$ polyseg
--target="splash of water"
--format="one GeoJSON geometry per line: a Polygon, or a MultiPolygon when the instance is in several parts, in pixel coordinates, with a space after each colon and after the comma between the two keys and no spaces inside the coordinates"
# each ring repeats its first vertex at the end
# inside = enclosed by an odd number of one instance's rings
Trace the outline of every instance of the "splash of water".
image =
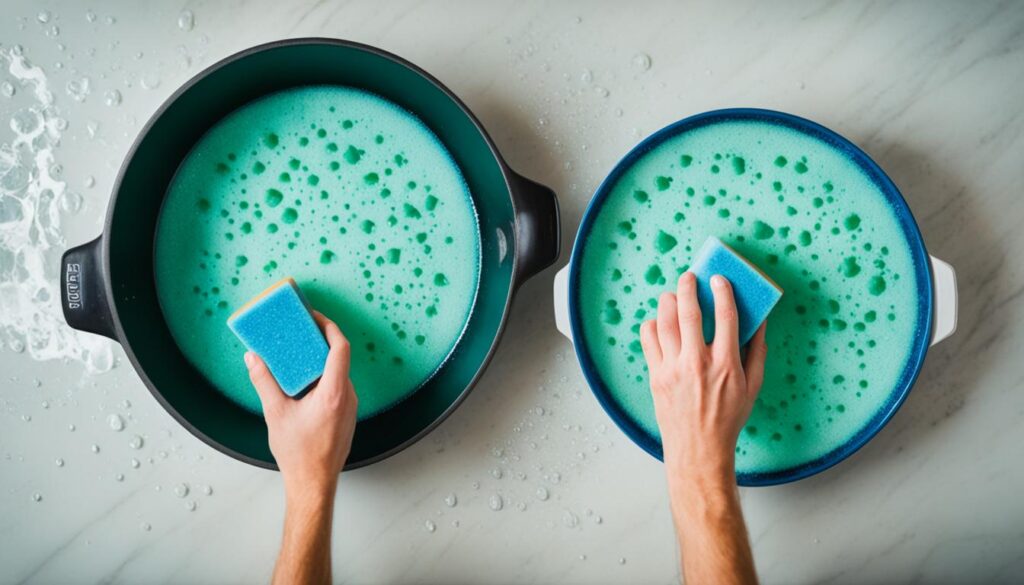
{"type": "Polygon", "coordinates": [[[67,125],[54,104],[54,97],[44,71],[27,60],[20,46],[0,48],[0,66],[25,89],[31,103],[12,114],[8,122],[15,137],[9,142],[0,143],[0,346],[5,345],[16,352],[26,351],[35,360],[69,359],[81,362],[90,373],[109,371],[113,366],[112,343],[98,336],[78,332],[65,325],[60,306],[59,273],[61,254],[66,245],[61,228],[62,216],[77,212],[81,205],[81,196],[68,190],[64,181],[59,179],[60,167],[55,161],[54,152],[67,125]]]}

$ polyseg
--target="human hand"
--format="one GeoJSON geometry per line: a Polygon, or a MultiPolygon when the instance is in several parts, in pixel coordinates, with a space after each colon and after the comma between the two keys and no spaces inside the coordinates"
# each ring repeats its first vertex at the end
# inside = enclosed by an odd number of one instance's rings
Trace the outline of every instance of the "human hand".
{"type": "Polygon", "coordinates": [[[679,279],[676,294],[666,292],[660,296],[657,319],[645,322],[641,329],[641,342],[650,373],[650,383],[671,488],[687,484],[708,484],[735,489],[735,448],[738,435],[750,413],[762,383],[766,354],[766,324],[762,324],[750,342],[745,359],[741,359],[738,337],[738,315],[731,286],[723,276],[715,275],[711,280],[715,311],[715,338],[711,344],[705,344],[702,331],[702,316],[696,293],[696,277],[687,271],[679,279]]]}
{"type": "Polygon", "coordinates": [[[349,377],[350,365],[350,345],[336,324],[314,310],[313,316],[326,338],[329,350],[322,378],[300,399],[293,399],[284,394],[262,359],[252,351],[244,355],[251,381],[259,394],[268,429],[270,448],[283,476],[286,491],[290,494],[307,493],[314,489],[314,495],[333,495],[339,475],[349,454],[355,427],[358,400],[349,377]]]}

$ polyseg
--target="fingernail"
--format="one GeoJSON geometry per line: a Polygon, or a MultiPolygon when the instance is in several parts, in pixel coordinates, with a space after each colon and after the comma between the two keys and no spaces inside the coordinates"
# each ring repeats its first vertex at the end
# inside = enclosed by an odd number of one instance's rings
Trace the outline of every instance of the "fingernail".
{"type": "Polygon", "coordinates": [[[711,277],[711,282],[714,287],[720,288],[725,286],[726,282],[724,278],[720,275],[715,275],[711,277]]]}
{"type": "Polygon", "coordinates": [[[253,363],[253,357],[252,352],[246,351],[243,357],[246,366],[251,368],[253,363]]]}

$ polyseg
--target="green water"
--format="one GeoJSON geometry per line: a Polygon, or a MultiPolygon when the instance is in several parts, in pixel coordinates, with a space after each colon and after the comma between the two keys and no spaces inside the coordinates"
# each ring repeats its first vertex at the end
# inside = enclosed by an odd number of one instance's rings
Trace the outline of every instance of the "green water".
{"type": "Polygon", "coordinates": [[[241,358],[244,348],[224,323],[230,313],[285,275],[294,277],[313,306],[337,322],[352,344],[352,379],[359,397],[360,420],[390,407],[419,388],[447,358],[462,333],[475,299],[480,265],[480,239],[475,207],[459,170],[439,140],[415,116],[372,94],[344,87],[309,87],[280,92],[244,106],[213,127],[188,154],[169,190],[159,219],[155,253],[157,292],[171,332],[187,358],[226,396],[252,412],[262,410],[241,358]]]}
{"type": "Polygon", "coordinates": [[[748,473],[785,469],[811,461],[840,446],[865,426],[889,397],[906,364],[918,324],[917,290],[909,247],[894,213],[878,189],[854,163],[821,141],[790,129],[764,123],[735,121],[714,124],[676,136],[644,155],[621,176],[598,214],[582,258],[579,300],[583,318],[584,347],[596,364],[597,372],[623,410],[651,435],[659,438],[638,334],[640,323],[655,316],[658,293],[671,289],[707,236],[716,235],[762,269],[786,291],[769,319],[769,357],[763,389],[737,444],[737,472],[748,473]]]}

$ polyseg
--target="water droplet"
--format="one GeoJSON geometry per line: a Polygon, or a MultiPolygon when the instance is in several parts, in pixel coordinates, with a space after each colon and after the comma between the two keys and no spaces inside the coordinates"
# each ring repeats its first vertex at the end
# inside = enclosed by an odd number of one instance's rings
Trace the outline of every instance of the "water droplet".
{"type": "Polygon", "coordinates": [[[202,489],[203,493],[207,496],[211,496],[213,494],[213,490],[212,486],[208,485],[204,485],[202,489]]]}
{"type": "Polygon", "coordinates": [[[90,84],[90,80],[87,76],[82,78],[69,80],[66,85],[66,92],[71,98],[78,102],[82,102],[87,98],[91,91],[90,84]]]}
{"type": "Polygon", "coordinates": [[[95,21],[97,17],[95,13],[93,11],[89,10],[90,11],[87,11],[85,15],[87,22],[91,23],[95,22],[95,21]]]}
{"type": "Polygon", "coordinates": [[[63,467],[64,465],[64,460],[61,458],[57,458],[55,461],[55,463],[57,467],[63,467]]]}
{"type": "Polygon", "coordinates": [[[31,497],[32,501],[39,503],[37,502],[39,502],[43,499],[41,494],[37,492],[33,493],[31,497]]]}
{"type": "Polygon", "coordinates": [[[632,65],[641,71],[646,71],[650,69],[652,64],[651,58],[648,54],[641,52],[635,55],[632,59],[632,65]]]}
{"type": "Polygon", "coordinates": [[[443,499],[446,505],[451,508],[455,507],[457,504],[457,497],[455,493],[450,493],[443,499]]]}
{"type": "Polygon", "coordinates": [[[538,500],[544,501],[548,500],[550,494],[548,489],[542,486],[538,487],[535,493],[538,500]]]}
{"type": "Polygon", "coordinates": [[[44,24],[49,22],[51,18],[51,12],[44,10],[37,14],[37,21],[44,24]]]}
{"type": "Polygon", "coordinates": [[[139,435],[135,435],[128,444],[133,449],[137,449],[135,450],[141,449],[144,443],[143,437],[139,435]]]}
{"type": "Polygon", "coordinates": [[[593,72],[589,69],[584,69],[580,76],[580,80],[584,83],[590,84],[593,80],[593,72]]]}
{"type": "Polygon", "coordinates": [[[149,532],[152,528],[152,526],[148,523],[144,522],[140,524],[140,529],[145,532],[149,532]]]}
{"type": "Polygon", "coordinates": [[[141,464],[139,460],[135,458],[131,458],[130,463],[131,467],[135,469],[139,468],[141,464]]]}
{"type": "Polygon", "coordinates": [[[5,81],[0,84],[0,95],[9,98],[14,96],[16,92],[16,88],[10,81],[5,81]]]}
{"type": "Polygon", "coordinates": [[[123,418],[118,414],[115,413],[108,416],[108,425],[110,429],[116,432],[119,432],[123,430],[125,426],[125,422],[123,418]]]}
{"type": "Polygon", "coordinates": [[[76,429],[76,425],[72,424],[70,424],[68,425],[68,429],[70,432],[74,432],[76,429]]]}
{"type": "Polygon", "coordinates": [[[496,479],[501,479],[503,475],[502,469],[498,468],[493,468],[491,471],[491,475],[496,479]]]}
{"type": "Polygon", "coordinates": [[[107,106],[111,107],[115,107],[122,103],[122,95],[120,91],[116,89],[112,89],[105,92],[104,97],[104,102],[107,106]]]}
{"type": "Polygon", "coordinates": [[[151,71],[143,74],[140,83],[144,89],[151,90],[158,88],[160,85],[161,81],[156,72],[151,71]]]}
{"type": "Polygon", "coordinates": [[[429,520],[425,520],[424,526],[425,530],[429,533],[434,533],[436,530],[436,525],[433,521],[429,520]]]}
{"type": "Polygon", "coordinates": [[[624,557],[620,557],[617,562],[621,565],[625,565],[626,564],[626,560],[624,557]]]}
{"type": "Polygon", "coordinates": [[[610,95],[610,91],[606,88],[602,86],[596,86],[594,91],[598,96],[602,98],[606,98],[610,95]]]}
{"type": "Polygon", "coordinates": [[[177,25],[180,30],[187,32],[193,30],[195,23],[195,14],[190,10],[185,10],[180,13],[177,21],[177,25]]]}
{"type": "Polygon", "coordinates": [[[188,485],[185,483],[180,483],[174,487],[174,491],[175,495],[179,498],[183,498],[188,495],[190,490],[188,485]]]}
{"type": "Polygon", "coordinates": [[[121,473],[119,473],[115,475],[115,480],[119,482],[123,482],[124,478],[124,475],[121,473]]]}
{"type": "Polygon", "coordinates": [[[488,505],[492,511],[498,511],[502,510],[504,503],[502,497],[498,494],[492,494],[489,499],[488,505]]]}
{"type": "Polygon", "coordinates": [[[185,503],[185,508],[189,511],[195,511],[197,507],[197,503],[193,500],[190,500],[185,503]]]}
{"type": "Polygon", "coordinates": [[[563,513],[563,523],[566,527],[570,528],[574,528],[578,526],[579,520],[578,516],[570,510],[565,509],[563,513]]]}
{"type": "Polygon", "coordinates": [[[100,451],[100,447],[96,444],[92,444],[91,447],[91,451],[95,454],[99,453],[100,451]]]}

